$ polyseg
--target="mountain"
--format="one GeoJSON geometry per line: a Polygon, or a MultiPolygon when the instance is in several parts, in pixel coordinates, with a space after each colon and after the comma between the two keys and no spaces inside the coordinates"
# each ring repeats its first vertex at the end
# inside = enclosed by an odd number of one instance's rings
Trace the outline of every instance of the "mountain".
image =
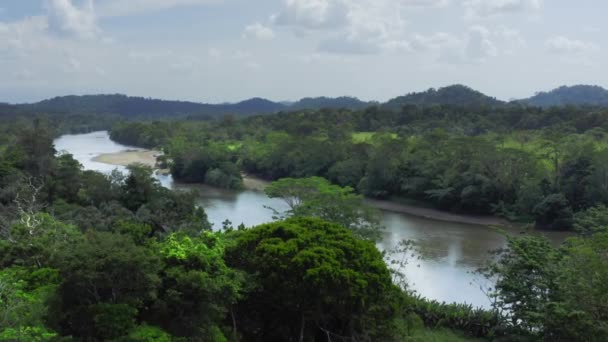
{"type": "Polygon", "coordinates": [[[540,92],[530,98],[522,100],[520,102],[535,106],[545,107],[565,105],[583,105],[604,106],[608,106],[608,90],[605,89],[599,86],[585,85],[576,85],[574,86],[562,86],[548,92],[540,92]]]}
{"type": "Polygon", "coordinates": [[[437,89],[432,88],[424,92],[410,93],[404,96],[401,96],[388,101],[384,106],[389,108],[396,109],[400,108],[405,105],[444,105],[467,106],[495,106],[504,104],[505,103],[494,98],[486,95],[469,87],[462,85],[452,85],[437,89]]]}
{"type": "Polygon", "coordinates": [[[293,110],[308,109],[315,108],[313,109],[328,108],[344,108],[353,110],[362,109],[370,106],[372,103],[359,100],[358,98],[352,97],[339,97],[335,98],[321,97],[317,97],[313,98],[307,97],[309,98],[304,98],[290,105],[289,109],[293,110]]]}

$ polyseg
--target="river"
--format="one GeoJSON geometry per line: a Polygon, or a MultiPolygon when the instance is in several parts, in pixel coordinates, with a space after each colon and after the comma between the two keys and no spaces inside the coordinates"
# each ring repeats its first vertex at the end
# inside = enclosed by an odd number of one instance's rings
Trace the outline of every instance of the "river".
{"type": "MultiPolygon", "coordinates": [[[[413,216],[408,214],[382,210],[382,223],[386,228],[378,245],[380,249],[391,249],[404,239],[414,240],[420,248],[405,268],[405,272],[409,286],[423,296],[440,301],[466,303],[487,308],[491,303],[481,289],[479,285],[489,286],[489,282],[472,273],[490,257],[488,252],[503,247],[507,239],[501,234],[487,226],[470,224],[448,222],[413,216]]],[[[271,207],[280,211],[287,208],[282,201],[268,198],[263,192],[249,190],[241,191],[230,191],[202,185],[187,185],[175,183],[170,176],[158,176],[159,180],[163,186],[174,189],[197,189],[201,193],[199,203],[205,210],[210,221],[216,229],[222,227],[222,222],[228,219],[235,226],[242,223],[248,227],[272,221],[272,212],[264,207],[271,207]]],[[[115,169],[124,170],[124,167],[116,166],[93,161],[100,154],[120,152],[126,150],[142,150],[116,143],[111,140],[106,132],[95,132],[90,134],[65,135],[55,140],[55,147],[58,151],[70,153],[88,170],[95,170],[107,173],[115,169]]],[[[559,235],[549,236],[556,239],[561,239],[559,235]]],[[[518,233],[511,229],[509,233],[518,233]]]]}

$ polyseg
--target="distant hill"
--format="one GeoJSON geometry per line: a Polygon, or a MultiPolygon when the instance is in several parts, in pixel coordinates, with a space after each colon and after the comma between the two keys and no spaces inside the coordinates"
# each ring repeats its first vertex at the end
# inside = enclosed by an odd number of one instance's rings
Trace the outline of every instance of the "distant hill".
{"type": "Polygon", "coordinates": [[[437,89],[432,88],[424,92],[412,93],[389,100],[384,106],[395,109],[399,108],[405,105],[445,105],[468,106],[494,106],[503,104],[505,103],[494,98],[486,95],[469,87],[462,85],[453,85],[437,89]]]}
{"type": "Polygon", "coordinates": [[[328,108],[344,108],[353,110],[362,109],[368,107],[374,103],[362,101],[357,98],[353,97],[339,97],[335,98],[321,97],[317,97],[315,98],[304,98],[290,105],[288,109],[295,110],[305,109],[328,108]]]}
{"type": "Polygon", "coordinates": [[[254,98],[236,103],[210,104],[182,101],[163,100],[139,97],[132,97],[120,94],[113,94],[109,95],[88,95],[78,96],[74,95],[58,97],[30,104],[12,105],[4,105],[14,110],[18,108],[27,112],[46,113],[50,114],[57,113],[80,114],[111,114],[126,117],[153,117],[190,116],[201,116],[216,117],[228,114],[239,116],[246,116],[275,113],[281,111],[308,109],[337,108],[359,109],[369,106],[370,104],[351,97],[327,98],[328,97],[306,98],[293,103],[275,102],[261,98],[254,98]]]}
{"type": "MultiPolygon", "coordinates": [[[[209,104],[185,101],[164,100],[140,97],[132,97],[120,94],[64,96],[41,101],[36,103],[16,105],[12,104],[0,103],[0,115],[6,117],[22,114],[81,114],[110,115],[131,118],[196,117],[215,118],[230,114],[241,117],[263,114],[270,114],[282,111],[290,111],[327,108],[334,109],[344,108],[354,110],[362,109],[380,104],[376,102],[366,102],[354,97],[340,97],[334,98],[326,97],[304,98],[295,102],[276,102],[261,98],[253,98],[235,103],[209,104]]],[[[399,110],[403,105],[452,105],[466,107],[493,107],[508,104],[463,85],[453,85],[437,89],[432,88],[423,92],[416,92],[394,98],[380,105],[387,109],[399,110]]],[[[512,102],[544,107],[564,105],[583,105],[608,106],[608,90],[598,86],[577,85],[569,87],[564,86],[548,92],[541,92],[527,99],[512,102]]]]}
{"type": "Polygon", "coordinates": [[[604,106],[608,106],[608,90],[605,89],[599,86],[585,85],[576,85],[574,86],[563,86],[548,92],[539,92],[534,96],[520,101],[520,102],[535,106],[545,107],[567,105],[583,105],[604,106]]]}
{"type": "Polygon", "coordinates": [[[198,115],[217,116],[226,114],[245,115],[251,115],[275,112],[284,109],[284,105],[263,99],[255,98],[232,104],[207,104],[192,102],[163,100],[139,97],[131,97],[119,94],[112,95],[99,95],[69,96],[57,97],[32,104],[20,105],[31,111],[50,113],[106,114],[115,114],[126,117],[161,117],[187,115],[198,115]]]}

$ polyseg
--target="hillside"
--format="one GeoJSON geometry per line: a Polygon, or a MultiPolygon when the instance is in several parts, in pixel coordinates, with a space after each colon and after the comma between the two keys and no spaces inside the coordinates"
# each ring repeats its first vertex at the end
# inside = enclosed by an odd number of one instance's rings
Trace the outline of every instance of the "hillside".
{"type": "Polygon", "coordinates": [[[274,113],[282,111],[309,109],[334,108],[361,109],[371,104],[355,98],[349,97],[327,98],[329,97],[305,98],[293,103],[274,102],[263,98],[253,98],[235,103],[209,104],[184,101],[177,101],[128,96],[120,94],[111,94],[109,95],[88,95],[78,96],[74,95],[58,97],[30,104],[13,105],[5,104],[7,108],[29,112],[54,114],[55,113],[82,114],[112,114],[130,118],[147,117],[202,116],[216,117],[228,114],[240,116],[248,116],[260,114],[274,113]]]}
{"type": "Polygon", "coordinates": [[[608,106],[608,90],[605,89],[599,86],[587,85],[576,85],[574,86],[562,86],[548,92],[540,92],[530,98],[522,100],[521,102],[535,106],[545,107],[567,105],[583,105],[604,106],[608,106]]]}
{"type": "Polygon", "coordinates": [[[407,105],[444,105],[467,106],[494,106],[503,104],[505,103],[494,98],[486,95],[469,87],[462,85],[453,85],[437,89],[432,88],[423,92],[412,93],[389,100],[384,106],[395,109],[407,105]]]}

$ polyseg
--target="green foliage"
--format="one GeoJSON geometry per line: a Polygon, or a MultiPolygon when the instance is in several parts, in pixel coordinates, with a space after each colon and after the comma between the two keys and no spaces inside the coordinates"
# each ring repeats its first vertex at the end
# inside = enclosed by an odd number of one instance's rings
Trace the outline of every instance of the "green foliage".
{"type": "Polygon", "coordinates": [[[572,226],[572,210],[568,201],[563,194],[550,194],[534,207],[533,211],[536,216],[537,226],[558,230],[566,230],[572,226]]]}
{"type": "Polygon", "coordinates": [[[350,229],[359,236],[372,239],[377,238],[379,231],[379,222],[377,213],[364,204],[362,196],[355,194],[352,188],[333,185],[323,178],[319,177],[313,177],[300,179],[286,178],[273,182],[264,190],[270,198],[280,198],[286,202],[290,209],[286,214],[295,217],[317,217],[329,222],[335,223],[350,229]]]}
{"type": "Polygon", "coordinates": [[[205,177],[205,183],[214,186],[227,189],[239,189],[243,188],[243,181],[240,172],[234,163],[225,162],[220,164],[219,168],[210,169],[206,172],[205,177]]]}
{"type": "Polygon", "coordinates": [[[546,335],[549,339],[567,341],[579,340],[584,341],[602,341],[608,339],[608,254],[608,233],[603,232],[595,235],[591,238],[574,238],[566,242],[563,251],[564,255],[559,264],[559,274],[557,280],[556,300],[550,308],[546,335]]]}
{"type": "Polygon", "coordinates": [[[138,244],[143,244],[146,242],[152,231],[152,227],[148,224],[132,221],[120,220],[113,225],[112,230],[117,233],[124,234],[129,236],[138,244]]]}
{"type": "Polygon", "coordinates": [[[21,327],[16,329],[12,328],[8,328],[0,330],[0,341],[13,342],[13,341],[28,342],[46,342],[55,341],[57,337],[57,333],[50,331],[43,327],[21,327]]]}
{"type": "Polygon", "coordinates": [[[590,208],[582,212],[577,213],[574,217],[574,229],[581,234],[586,235],[591,235],[595,233],[608,231],[608,209],[605,205],[601,205],[596,207],[590,208]]]}
{"type": "Polygon", "coordinates": [[[544,313],[551,298],[552,287],[557,276],[555,267],[559,259],[558,253],[546,239],[534,237],[527,237],[519,239],[508,238],[508,248],[499,252],[500,258],[483,271],[487,277],[496,280],[494,297],[495,301],[494,306],[503,313],[510,324],[518,327],[529,334],[543,328],[544,322],[544,313]]]}
{"type": "Polygon", "coordinates": [[[51,269],[32,269],[16,267],[0,269],[0,341],[49,341],[58,334],[45,327],[44,322],[47,315],[48,301],[54,294],[59,282],[58,271],[51,269]]]}
{"type": "Polygon", "coordinates": [[[502,252],[500,258],[483,271],[488,276],[497,280],[493,295],[495,299],[494,308],[504,316],[507,330],[511,334],[552,341],[602,341],[608,338],[608,316],[606,315],[608,267],[608,259],[605,254],[608,249],[608,233],[599,233],[590,238],[571,238],[559,249],[553,247],[545,238],[527,237],[518,239],[510,238],[508,248],[502,252]]]}
{"type": "Polygon", "coordinates": [[[125,304],[109,304],[105,303],[101,304],[95,305],[93,318],[94,322],[96,336],[104,340],[109,340],[118,338],[125,335],[135,327],[135,316],[138,314],[137,309],[125,304]]]}
{"type": "Polygon", "coordinates": [[[355,338],[377,333],[376,339],[389,331],[375,331],[373,327],[383,324],[390,317],[390,305],[384,302],[386,294],[394,288],[388,270],[375,246],[369,242],[356,239],[351,232],[341,226],[316,219],[294,218],[286,221],[263,225],[237,233],[237,244],[228,251],[228,261],[230,265],[255,276],[257,287],[248,293],[247,297],[239,302],[237,310],[238,320],[244,329],[245,339],[277,340],[282,336],[303,336],[307,341],[318,332],[355,338]],[[372,308],[378,305],[386,308],[373,314],[372,308]]]}
{"type": "Polygon", "coordinates": [[[155,299],[160,281],[159,277],[160,261],[149,249],[136,245],[129,236],[102,232],[88,232],[83,241],[66,248],[56,262],[64,280],[58,290],[59,299],[54,309],[62,314],[54,318],[55,323],[61,330],[61,334],[77,336],[81,338],[100,338],[119,337],[111,332],[116,329],[121,333],[131,329],[133,316],[150,301],[155,299]],[[114,320],[117,316],[121,320],[114,320]]]}
{"type": "Polygon", "coordinates": [[[3,265],[39,266],[50,266],[51,261],[57,258],[60,250],[77,242],[80,238],[80,234],[76,227],[65,224],[44,213],[23,213],[18,223],[16,223],[10,228],[9,239],[0,241],[0,249],[2,252],[1,260],[3,265]]]}
{"type": "Polygon", "coordinates": [[[218,336],[218,332],[214,329],[222,322],[230,307],[240,298],[245,277],[239,272],[229,268],[224,261],[224,241],[220,235],[212,233],[206,233],[194,238],[179,233],[171,235],[156,248],[163,262],[162,281],[158,297],[153,307],[154,322],[176,336],[192,338],[202,338],[206,336],[218,336]]]}

